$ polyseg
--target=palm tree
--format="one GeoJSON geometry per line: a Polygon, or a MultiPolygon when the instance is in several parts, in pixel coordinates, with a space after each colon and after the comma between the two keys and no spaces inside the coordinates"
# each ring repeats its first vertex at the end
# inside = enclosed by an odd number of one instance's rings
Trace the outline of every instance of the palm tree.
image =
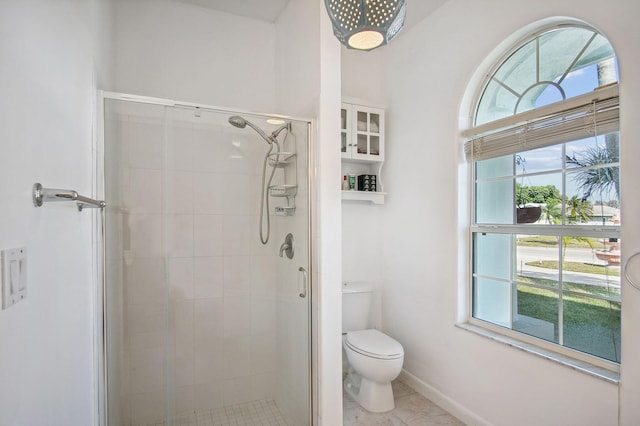
{"type": "Polygon", "coordinates": [[[601,147],[590,147],[578,157],[574,154],[573,156],[566,155],[566,163],[574,165],[586,169],[578,171],[575,175],[573,179],[584,193],[582,200],[586,200],[593,192],[606,193],[613,189],[619,203],[620,199],[619,188],[619,171],[618,167],[610,165],[617,163],[619,159],[617,147],[617,140],[618,134],[612,134],[605,137],[608,146],[612,146],[612,149],[601,147]],[[608,136],[615,137],[616,140],[607,141],[608,136]],[[605,165],[603,167],[593,167],[605,165]]]}
{"type": "Polygon", "coordinates": [[[569,223],[588,222],[591,218],[593,214],[592,206],[590,202],[579,198],[575,195],[566,201],[566,205],[569,210],[566,217],[569,223]]]}
{"type": "MultiPolygon", "coordinates": [[[[600,61],[597,65],[598,82],[601,86],[614,83],[618,81],[617,74],[617,69],[614,56],[613,57],[600,61]]],[[[611,133],[605,135],[605,145],[610,159],[612,163],[619,163],[619,133],[611,133]]],[[[620,189],[619,168],[614,168],[611,172],[618,204],[620,203],[620,189]]]]}
{"type": "Polygon", "coordinates": [[[566,256],[566,250],[571,241],[574,241],[588,244],[591,249],[594,249],[594,245],[592,240],[589,238],[585,237],[567,236],[563,236],[562,239],[563,239],[562,256],[562,262],[564,265],[564,261],[566,256]]]}
{"type": "Polygon", "coordinates": [[[550,224],[557,224],[561,223],[562,217],[562,212],[561,203],[559,199],[548,199],[545,203],[541,205],[542,211],[541,218],[545,220],[550,224]]]}

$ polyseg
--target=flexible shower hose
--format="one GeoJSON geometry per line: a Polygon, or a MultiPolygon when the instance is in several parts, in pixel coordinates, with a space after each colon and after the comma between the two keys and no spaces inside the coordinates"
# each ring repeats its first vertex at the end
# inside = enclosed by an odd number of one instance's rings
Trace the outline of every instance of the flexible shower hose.
{"type": "MultiPolygon", "coordinates": [[[[269,204],[269,195],[268,193],[276,168],[275,164],[272,168],[268,181],[265,186],[266,170],[269,156],[274,151],[274,144],[276,147],[276,164],[279,160],[280,152],[280,146],[276,138],[274,138],[269,150],[266,154],[263,161],[262,182],[261,196],[260,217],[260,240],[263,245],[268,243],[270,235],[270,217],[269,213],[270,209],[269,204]],[[265,215],[266,217],[266,223],[267,227],[266,236],[264,236],[264,227],[265,215]],[[266,216],[265,213],[265,199],[266,201],[266,216]]],[[[289,131],[287,130],[284,137],[283,146],[286,141],[289,131]]]]}

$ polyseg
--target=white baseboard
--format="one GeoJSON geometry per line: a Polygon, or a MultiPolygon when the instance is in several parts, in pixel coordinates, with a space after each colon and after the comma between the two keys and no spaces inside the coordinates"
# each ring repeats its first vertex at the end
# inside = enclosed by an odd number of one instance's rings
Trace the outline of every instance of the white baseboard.
{"type": "Polygon", "coordinates": [[[469,426],[493,426],[489,422],[469,410],[454,400],[442,393],[432,386],[417,377],[403,369],[399,376],[399,380],[406,384],[415,390],[420,394],[445,410],[469,426]]]}

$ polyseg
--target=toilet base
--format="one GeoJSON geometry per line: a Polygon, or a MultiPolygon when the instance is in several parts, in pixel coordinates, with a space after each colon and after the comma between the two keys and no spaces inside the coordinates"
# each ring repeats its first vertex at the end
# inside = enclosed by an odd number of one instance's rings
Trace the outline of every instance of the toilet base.
{"type": "Polygon", "coordinates": [[[350,396],[364,408],[368,411],[375,413],[380,413],[390,411],[395,407],[391,383],[381,384],[358,375],[351,368],[344,382],[344,388],[348,395],[350,396]]]}

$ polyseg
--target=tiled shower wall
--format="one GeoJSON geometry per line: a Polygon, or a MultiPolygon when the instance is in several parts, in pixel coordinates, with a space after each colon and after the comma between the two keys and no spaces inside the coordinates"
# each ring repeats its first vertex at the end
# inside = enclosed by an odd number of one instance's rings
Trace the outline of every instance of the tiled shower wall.
{"type": "MultiPolygon", "coordinates": [[[[275,399],[278,386],[276,375],[278,345],[295,350],[297,345],[277,334],[277,303],[298,303],[294,298],[277,296],[292,289],[278,280],[276,264],[283,261],[277,255],[281,235],[275,230],[289,218],[277,218],[272,225],[272,242],[264,247],[258,240],[258,223],[262,162],[267,146],[260,138],[244,130],[235,129],[211,112],[146,105],[126,105],[107,112],[107,143],[116,144],[114,153],[106,156],[116,173],[107,174],[107,198],[111,200],[108,215],[115,243],[109,252],[108,270],[111,301],[108,308],[117,325],[109,343],[110,357],[121,360],[121,366],[110,372],[110,385],[118,388],[119,401],[110,401],[111,418],[121,418],[120,424],[149,422],[164,419],[167,410],[172,414],[262,399],[275,399]],[[123,245],[116,244],[119,236],[123,245]]],[[[286,273],[295,287],[300,277],[292,271],[286,273]]],[[[301,329],[302,347],[307,343],[301,329]]]]}

